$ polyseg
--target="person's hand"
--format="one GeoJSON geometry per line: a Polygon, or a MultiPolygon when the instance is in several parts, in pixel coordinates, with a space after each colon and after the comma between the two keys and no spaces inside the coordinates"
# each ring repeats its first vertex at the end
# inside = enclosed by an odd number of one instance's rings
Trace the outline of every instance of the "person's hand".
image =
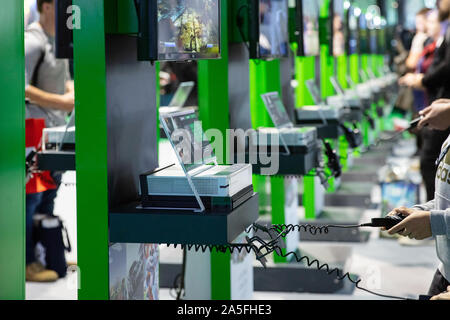
{"type": "Polygon", "coordinates": [[[442,293],[438,295],[433,296],[430,300],[435,300],[433,301],[440,300],[450,300],[450,286],[448,286],[447,291],[442,293]]]}
{"type": "Polygon", "coordinates": [[[73,111],[74,107],[75,100],[74,97],[74,92],[69,92],[65,94],[59,96],[58,100],[57,104],[58,103],[59,108],[65,111],[69,112],[73,111]]]}
{"type": "Polygon", "coordinates": [[[442,99],[435,102],[430,106],[423,110],[419,114],[424,118],[419,122],[418,126],[419,130],[425,126],[429,126],[432,129],[440,130],[442,131],[448,129],[450,126],[450,100],[442,99]]]}
{"type": "MultiPolygon", "coordinates": [[[[410,215],[417,211],[413,209],[411,209],[403,206],[393,209],[389,214],[388,212],[387,216],[395,216],[401,213],[404,213],[402,214],[408,216],[410,215]]],[[[387,229],[384,227],[380,228],[385,231],[387,229]]]]}
{"type": "Polygon", "coordinates": [[[417,89],[423,89],[422,80],[424,76],[423,74],[422,74],[409,73],[399,79],[399,84],[417,89]]]}
{"type": "Polygon", "coordinates": [[[399,78],[398,83],[401,85],[405,86],[409,86],[409,82],[410,84],[415,75],[413,73],[409,73],[403,76],[404,77],[399,78]]]}
{"type": "Polygon", "coordinates": [[[389,230],[388,229],[388,233],[392,235],[397,233],[403,236],[408,237],[412,239],[421,240],[428,238],[432,236],[431,223],[431,212],[405,208],[398,208],[394,210],[396,214],[402,214],[407,216],[404,220],[389,230]]]}

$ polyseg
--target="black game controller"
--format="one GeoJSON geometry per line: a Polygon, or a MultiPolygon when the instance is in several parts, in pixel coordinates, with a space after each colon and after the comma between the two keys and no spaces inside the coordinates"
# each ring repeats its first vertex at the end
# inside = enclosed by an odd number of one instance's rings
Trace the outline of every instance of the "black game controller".
{"type": "Polygon", "coordinates": [[[398,214],[391,216],[387,216],[383,218],[374,218],[371,223],[365,224],[362,226],[367,227],[383,227],[387,229],[388,230],[392,228],[404,220],[407,216],[408,215],[398,214]]]}

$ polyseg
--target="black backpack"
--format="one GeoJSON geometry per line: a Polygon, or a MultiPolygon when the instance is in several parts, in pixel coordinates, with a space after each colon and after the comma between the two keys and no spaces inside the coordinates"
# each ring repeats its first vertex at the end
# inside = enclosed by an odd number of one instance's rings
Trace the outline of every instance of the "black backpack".
{"type": "Polygon", "coordinates": [[[44,257],[46,268],[54,271],[58,274],[60,278],[65,277],[67,273],[67,264],[64,251],[71,252],[71,246],[66,227],[64,225],[59,217],[52,215],[41,215],[43,216],[38,216],[34,219],[33,232],[33,236],[35,244],[40,243],[44,249],[44,257]]]}

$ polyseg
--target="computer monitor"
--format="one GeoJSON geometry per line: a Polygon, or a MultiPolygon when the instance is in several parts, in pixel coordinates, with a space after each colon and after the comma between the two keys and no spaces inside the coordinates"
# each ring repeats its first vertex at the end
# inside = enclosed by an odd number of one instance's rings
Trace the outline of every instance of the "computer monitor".
{"type": "Polygon", "coordinates": [[[377,30],[377,35],[378,49],[377,54],[386,54],[387,52],[388,45],[387,40],[387,28],[384,26],[381,27],[381,28],[377,30]]]}
{"type": "Polygon", "coordinates": [[[310,79],[310,80],[305,81],[305,84],[312,97],[315,104],[319,106],[323,106],[326,104],[321,94],[320,89],[314,79],[310,79]]]}
{"type": "Polygon", "coordinates": [[[74,109],[71,114],[67,123],[65,127],[65,130],[62,138],[61,141],[59,150],[62,151],[64,150],[67,143],[68,143],[67,140],[68,133],[70,129],[75,127],[75,109],[74,109]]]}
{"type": "Polygon", "coordinates": [[[370,29],[369,32],[369,52],[372,54],[378,54],[379,49],[378,36],[378,29],[370,29]]]}
{"type": "Polygon", "coordinates": [[[369,54],[371,53],[370,48],[370,33],[368,27],[367,20],[365,15],[364,13],[359,16],[359,50],[361,54],[369,54]]]}
{"type": "Polygon", "coordinates": [[[344,5],[344,0],[331,0],[330,9],[331,10],[330,15],[331,19],[330,20],[332,36],[330,38],[330,46],[331,50],[333,56],[337,57],[345,54],[346,32],[346,17],[344,5]]]}
{"type": "Polygon", "coordinates": [[[320,52],[319,22],[319,2],[310,0],[300,0],[301,5],[299,8],[302,17],[300,21],[302,33],[301,31],[300,35],[301,39],[299,44],[301,47],[300,51],[300,55],[305,56],[318,56],[320,52]]]}
{"type": "Polygon", "coordinates": [[[190,109],[172,113],[160,114],[160,120],[167,136],[173,144],[173,147],[180,162],[188,172],[196,169],[206,164],[217,163],[216,158],[214,154],[212,146],[204,133],[195,110],[190,109]]]}
{"type": "Polygon", "coordinates": [[[179,60],[220,58],[220,0],[158,0],[158,60],[179,60]]]}
{"type": "Polygon", "coordinates": [[[259,20],[260,24],[259,43],[259,57],[263,59],[268,58],[287,57],[289,48],[288,16],[288,4],[286,0],[259,0],[259,20]]]}
{"type": "Polygon", "coordinates": [[[179,86],[170,102],[169,107],[177,107],[181,108],[184,107],[195,85],[195,82],[181,82],[179,86]]]}
{"type": "Polygon", "coordinates": [[[274,125],[279,129],[286,128],[290,128],[294,127],[293,123],[289,117],[285,107],[280,97],[278,92],[270,92],[272,93],[263,94],[262,97],[263,100],[274,125]]]}
{"type": "Polygon", "coordinates": [[[138,60],[144,60],[183,61],[201,59],[215,59],[220,58],[221,42],[220,0],[135,0],[139,16],[138,53],[138,60]]]}
{"type": "Polygon", "coordinates": [[[361,13],[360,9],[355,7],[350,7],[347,12],[347,18],[346,22],[347,26],[347,36],[348,38],[346,51],[348,55],[359,54],[359,22],[358,20],[361,13]]]}

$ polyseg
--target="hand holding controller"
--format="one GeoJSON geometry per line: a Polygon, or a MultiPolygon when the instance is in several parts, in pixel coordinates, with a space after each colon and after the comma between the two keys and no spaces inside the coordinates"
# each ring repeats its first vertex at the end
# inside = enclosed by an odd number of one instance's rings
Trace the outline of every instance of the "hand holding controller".
{"type": "Polygon", "coordinates": [[[396,214],[394,215],[389,215],[383,218],[376,218],[372,219],[372,222],[367,224],[361,225],[364,227],[377,227],[384,228],[388,230],[392,228],[404,220],[407,216],[408,215],[400,214],[396,214]]]}

